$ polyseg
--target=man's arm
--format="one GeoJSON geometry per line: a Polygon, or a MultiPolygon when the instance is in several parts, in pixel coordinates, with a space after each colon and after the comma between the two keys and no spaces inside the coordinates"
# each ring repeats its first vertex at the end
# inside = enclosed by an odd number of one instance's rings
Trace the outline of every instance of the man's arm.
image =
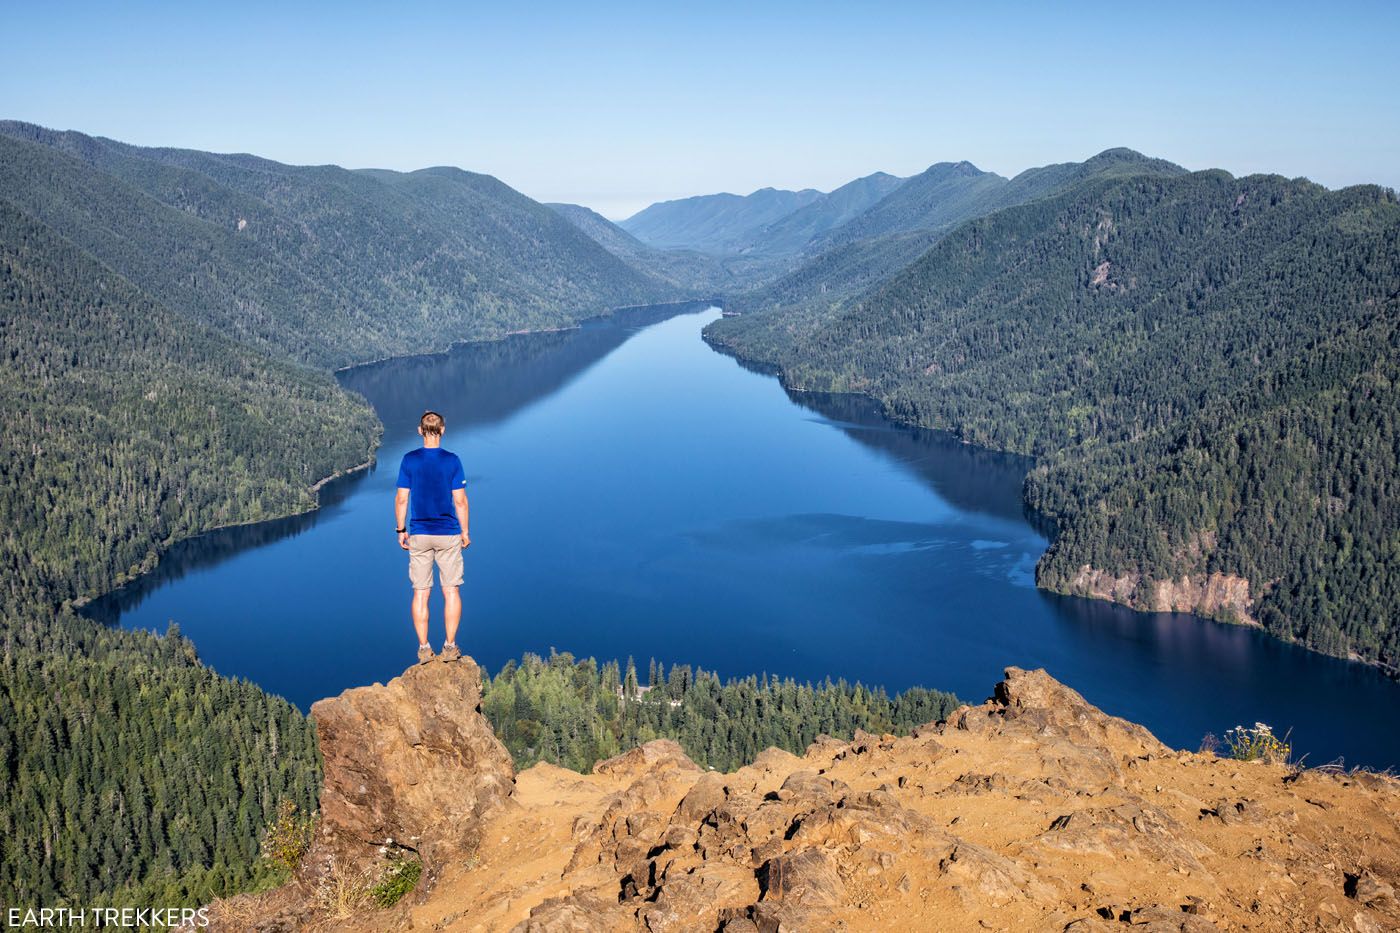
{"type": "Polygon", "coordinates": [[[399,546],[407,551],[409,548],[406,520],[409,502],[410,489],[401,487],[396,490],[395,505],[396,529],[400,529],[398,533],[399,546]]]}
{"type": "Polygon", "coordinates": [[[468,499],[465,489],[458,488],[453,491],[453,500],[455,509],[461,528],[462,548],[466,548],[470,545],[469,524],[469,506],[468,499]]]}

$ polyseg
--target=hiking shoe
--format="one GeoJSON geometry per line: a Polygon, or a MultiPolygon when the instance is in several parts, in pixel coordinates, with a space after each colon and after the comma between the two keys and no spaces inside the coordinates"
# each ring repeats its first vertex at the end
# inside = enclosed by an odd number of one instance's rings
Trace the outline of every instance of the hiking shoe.
{"type": "Polygon", "coordinates": [[[461,658],[461,653],[455,642],[446,642],[441,653],[441,659],[446,662],[455,661],[461,658]]]}
{"type": "Polygon", "coordinates": [[[418,649],[417,655],[419,664],[424,664],[434,659],[435,655],[430,645],[421,645],[418,649]]]}

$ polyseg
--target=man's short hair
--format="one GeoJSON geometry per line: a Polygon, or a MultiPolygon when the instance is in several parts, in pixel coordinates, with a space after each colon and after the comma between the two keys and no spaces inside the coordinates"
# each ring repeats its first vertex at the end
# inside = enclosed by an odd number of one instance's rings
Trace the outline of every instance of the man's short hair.
{"type": "Polygon", "coordinates": [[[440,436],[443,432],[445,424],[443,418],[439,413],[430,410],[424,412],[420,419],[419,429],[425,435],[440,436]]]}

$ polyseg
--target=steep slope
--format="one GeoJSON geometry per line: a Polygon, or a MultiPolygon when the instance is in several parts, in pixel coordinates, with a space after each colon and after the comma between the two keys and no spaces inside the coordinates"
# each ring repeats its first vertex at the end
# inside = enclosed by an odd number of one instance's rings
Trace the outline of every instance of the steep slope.
{"type": "Polygon", "coordinates": [[[1107,715],[1043,672],[1010,668],[986,704],[962,708],[906,738],[860,734],[850,743],[821,738],[799,756],[771,748],[734,773],[703,772],[673,742],[658,740],[596,765],[587,776],[542,764],[512,776],[474,703],[480,686],[470,660],[411,669],[385,687],[363,688],[317,705],[327,787],[318,839],[293,885],[212,905],[210,929],[616,931],[900,930],[965,929],[1104,931],[1132,927],[1163,931],[1389,929],[1400,923],[1400,783],[1386,776],[1295,770],[1285,765],[1172,751],[1139,726],[1107,715]],[[394,857],[419,860],[424,880],[405,900],[386,910],[327,894],[382,876],[394,857]]]}
{"type": "Polygon", "coordinates": [[[693,249],[711,253],[735,252],[751,242],[758,231],[806,205],[824,198],[823,194],[813,189],[797,191],[764,188],[745,196],[723,193],[656,203],[621,222],[620,227],[648,245],[664,249],[693,249]]]}
{"type": "Polygon", "coordinates": [[[1400,522],[1396,504],[1397,322],[1400,312],[1400,208],[1393,194],[1369,186],[1333,192],[1303,181],[1206,173],[1095,178],[1061,194],[975,220],[942,239],[919,262],[838,314],[795,328],[716,325],[709,337],[745,355],[775,361],[797,388],[870,393],[898,418],[954,430],[969,441],[1046,457],[1028,483],[1028,501],[1057,519],[1061,533],[1039,567],[1039,583],[1055,590],[1112,598],[1142,608],[1188,610],[1266,626],[1271,632],[1334,654],[1400,662],[1400,555],[1392,544],[1400,522]]]}
{"type": "Polygon", "coordinates": [[[0,436],[6,480],[0,490],[0,514],[8,530],[0,544],[6,605],[37,599],[48,605],[101,592],[154,565],[160,550],[171,541],[224,525],[258,520],[314,507],[313,483],[368,459],[378,438],[378,424],[366,402],[342,390],[330,376],[274,359],[176,315],[40,223],[0,200],[0,304],[5,311],[0,341],[7,362],[0,379],[0,406],[7,428],[0,436]]]}
{"type": "Polygon", "coordinates": [[[168,543],[225,524],[253,521],[314,507],[316,482],[368,459],[379,428],[365,401],[342,391],[331,377],[277,360],[175,314],[8,202],[0,200],[0,406],[6,428],[0,435],[0,524],[0,773],[0,827],[12,841],[0,862],[0,898],[8,904],[194,902],[268,880],[272,874],[258,860],[258,835],[284,797],[306,807],[314,801],[317,757],[309,725],[291,705],[244,682],[227,681],[198,663],[192,645],[178,636],[112,630],[75,616],[65,603],[102,592],[153,566],[168,543]]]}
{"type": "Polygon", "coordinates": [[[782,255],[799,253],[819,236],[856,218],[903,184],[906,180],[881,172],[851,181],[761,229],[747,246],[745,251],[782,255]]]}
{"type": "Polygon", "coordinates": [[[6,198],[124,276],[172,310],[261,348],[321,366],[338,366],[383,356],[442,349],[455,340],[494,337],[519,329],[562,326],[611,308],[678,296],[620,261],[550,210],[491,178],[454,169],[431,169],[407,174],[284,165],[250,156],[145,148],[13,122],[0,124],[0,197],[6,198]]]}
{"type": "Polygon", "coordinates": [[[549,203],[545,205],[551,208],[614,255],[636,257],[665,252],[648,246],[618,225],[589,208],[581,205],[566,203],[549,203]]]}

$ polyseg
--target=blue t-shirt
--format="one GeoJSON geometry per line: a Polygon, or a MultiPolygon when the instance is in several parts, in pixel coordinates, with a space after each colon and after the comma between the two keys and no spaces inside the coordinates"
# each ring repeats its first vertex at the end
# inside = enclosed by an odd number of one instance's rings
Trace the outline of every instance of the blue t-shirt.
{"type": "Polygon", "coordinates": [[[465,489],[465,478],[462,464],[458,456],[446,449],[422,447],[408,452],[402,459],[398,477],[398,488],[410,490],[409,515],[409,534],[438,535],[460,534],[462,530],[455,511],[453,495],[456,490],[465,489]]]}

